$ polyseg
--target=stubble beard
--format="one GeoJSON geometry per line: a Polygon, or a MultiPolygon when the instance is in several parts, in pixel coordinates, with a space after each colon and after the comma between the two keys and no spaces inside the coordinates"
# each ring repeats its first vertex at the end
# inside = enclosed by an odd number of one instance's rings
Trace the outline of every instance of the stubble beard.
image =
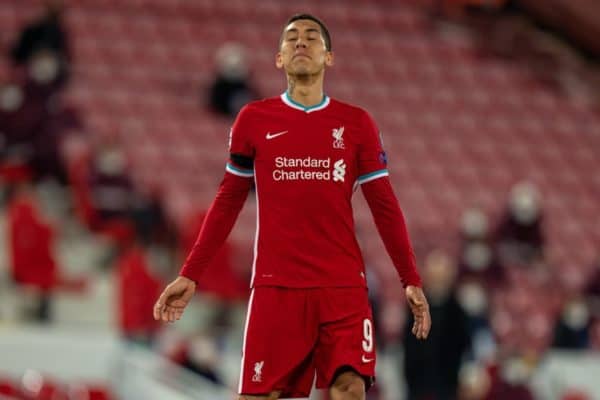
{"type": "Polygon", "coordinates": [[[296,68],[292,68],[289,72],[288,75],[298,82],[305,82],[307,83],[319,76],[322,71],[324,67],[316,70],[312,70],[307,66],[300,66],[296,68]]]}

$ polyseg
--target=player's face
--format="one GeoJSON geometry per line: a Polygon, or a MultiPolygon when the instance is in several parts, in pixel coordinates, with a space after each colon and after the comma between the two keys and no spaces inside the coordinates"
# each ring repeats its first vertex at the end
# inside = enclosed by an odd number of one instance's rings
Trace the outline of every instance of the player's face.
{"type": "Polygon", "coordinates": [[[324,67],[333,65],[333,53],[327,50],[321,31],[319,24],[310,20],[297,20],[288,25],[284,30],[281,42],[280,50],[277,54],[276,59],[276,64],[278,68],[283,68],[288,75],[302,76],[318,74],[323,71],[324,67]]]}

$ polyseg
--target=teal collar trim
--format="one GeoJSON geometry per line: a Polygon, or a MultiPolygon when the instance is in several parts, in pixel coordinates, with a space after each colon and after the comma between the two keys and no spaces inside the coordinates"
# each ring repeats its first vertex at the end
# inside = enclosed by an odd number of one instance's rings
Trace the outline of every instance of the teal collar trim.
{"type": "Polygon", "coordinates": [[[313,106],[307,107],[293,100],[286,91],[280,96],[283,102],[287,105],[291,107],[308,113],[320,110],[326,108],[330,102],[330,98],[324,94],[322,101],[318,104],[313,106]]]}

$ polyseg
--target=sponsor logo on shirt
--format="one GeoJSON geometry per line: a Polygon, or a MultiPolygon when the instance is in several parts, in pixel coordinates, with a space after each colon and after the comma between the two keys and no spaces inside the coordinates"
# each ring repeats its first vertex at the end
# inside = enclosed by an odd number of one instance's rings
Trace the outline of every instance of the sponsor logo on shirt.
{"type": "Polygon", "coordinates": [[[298,158],[291,158],[279,156],[274,159],[275,168],[273,169],[272,176],[275,181],[295,181],[308,180],[325,181],[344,182],[347,166],[344,160],[340,159],[334,162],[329,158],[322,158],[324,159],[310,157],[298,158]]]}
{"type": "Polygon", "coordinates": [[[332,135],[334,139],[333,146],[333,148],[338,149],[343,149],[345,148],[343,136],[344,130],[344,126],[341,127],[336,129],[332,129],[332,135]]]}
{"type": "Polygon", "coordinates": [[[346,165],[343,159],[340,159],[334,163],[333,178],[334,181],[337,182],[341,181],[343,183],[344,179],[346,171],[346,165]]]}

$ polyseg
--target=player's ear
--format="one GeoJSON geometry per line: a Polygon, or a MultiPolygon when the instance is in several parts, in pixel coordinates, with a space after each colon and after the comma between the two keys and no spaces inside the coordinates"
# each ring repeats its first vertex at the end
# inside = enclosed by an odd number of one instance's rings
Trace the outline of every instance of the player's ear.
{"type": "Polygon", "coordinates": [[[283,62],[281,52],[278,52],[276,55],[275,66],[279,69],[283,68],[283,62]]]}
{"type": "Polygon", "coordinates": [[[325,64],[329,67],[333,66],[334,64],[334,54],[332,51],[328,51],[326,54],[325,60],[325,64]]]}

